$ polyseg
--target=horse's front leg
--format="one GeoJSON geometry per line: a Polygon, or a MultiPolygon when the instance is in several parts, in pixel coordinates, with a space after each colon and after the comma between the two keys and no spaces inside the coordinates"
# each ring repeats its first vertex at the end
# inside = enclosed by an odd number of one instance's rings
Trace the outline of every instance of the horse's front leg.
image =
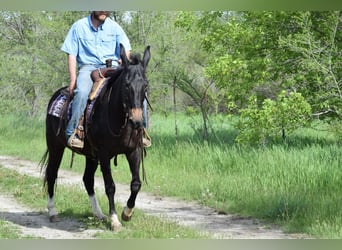
{"type": "Polygon", "coordinates": [[[83,177],[83,181],[88,194],[90,203],[92,208],[93,215],[100,220],[102,220],[106,219],[106,215],[104,215],[101,209],[96,198],[94,188],[94,176],[98,165],[98,161],[97,159],[93,159],[89,157],[86,157],[86,166],[85,171],[83,177]]]}
{"type": "Polygon", "coordinates": [[[133,214],[135,205],[135,201],[138,193],[140,190],[141,186],[141,182],[139,172],[141,157],[141,149],[139,148],[132,152],[133,153],[126,154],[126,157],[129,163],[131,173],[132,177],[131,186],[130,184],[131,193],[126,205],[121,215],[122,220],[127,221],[131,220],[131,218],[133,214]]]}
{"type": "Polygon", "coordinates": [[[115,189],[115,184],[112,177],[110,166],[110,161],[109,157],[105,157],[100,159],[101,170],[103,175],[105,190],[108,199],[109,205],[109,213],[111,221],[111,227],[113,231],[115,231],[119,230],[122,226],[118,218],[116,211],[114,199],[115,189]]]}

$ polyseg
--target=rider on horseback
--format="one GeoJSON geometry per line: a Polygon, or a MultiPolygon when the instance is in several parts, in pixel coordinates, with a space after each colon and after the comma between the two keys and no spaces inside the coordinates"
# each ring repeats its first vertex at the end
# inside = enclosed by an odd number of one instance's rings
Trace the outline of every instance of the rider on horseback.
{"type": "MultiPolygon", "coordinates": [[[[108,18],[109,12],[105,11],[93,11],[90,15],[75,22],[69,31],[61,48],[61,50],[68,54],[68,68],[70,76],[69,90],[70,96],[73,96],[72,111],[71,118],[68,123],[66,130],[66,134],[68,146],[74,148],[83,148],[84,144],[83,140],[76,134],[76,129],[83,114],[87,103],[88,97],[93,85],[90,73],[94,70],[106,67],[106,60],[112,60],[112,66],[115,70],[120,64],[120,43],[124,45],[128,59],[129,59],[131,47],[130,42],[122,27],[112,19],[108,18]],[[78,68],[78,75],[76,78],[76,68],[78,68]]],[[[150,142],[143,139],[144,146],[150,146],[150,142]]]]}

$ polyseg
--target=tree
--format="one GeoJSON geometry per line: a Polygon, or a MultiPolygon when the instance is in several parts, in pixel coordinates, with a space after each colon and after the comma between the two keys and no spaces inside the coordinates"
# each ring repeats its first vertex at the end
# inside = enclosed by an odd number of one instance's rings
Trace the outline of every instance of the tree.
{"type": "MultiPolygon", "coordinates": [[[[342,105],[341,98],[341,31],[341,12],[290,12],[274,11],[272,12],[207,12],[195,19],[195,25],[199,26],[206,35],[202,41],[205,49],[215,55],[205,70],[206,75],[229,93],[227,97],[230,107],[234,107],[237,112],[241,109],[244,115],[248,114],[245,109],[252,103],[248,102],[250,96],[257,96],[257,107],[262,111],[265,105],[271,101],[277,101],[277,96],[283,91],[300,93],[311,106],[314,115],[321,117],[325,116],[341,118],[342,105]]],[[[253,104],[250,109],[255,110],[253,104]]]]}
{"type": "Polygon", "coordinates": [[[289,73],[288,80],[294,88],[302,93],[313,108],[314,116],[321,118],[337,119],[342,120],[342,62],[341,58],[342,54],[342,11],[336,11],[334,12],[301,12],[297,14],[296,19],[297,23],[301,30],[300,32],[280,38],[280,43],[282,47],[296,55],[296,67],[289,73]]]}
{"type": "Polygon", "coordinates": [[[204,77],[203,68],[207,61],[207,55],[200,45],[199,40],[200,33],[195,29],[190,31],[186,26],[187,19],[176,12],[139,11],[130,13],[132,26],[126,28],[132,42],[138,47],[141,46],[151,45],[153,54],[149,77],[151,85],[151,90],[152,100],[157,100],[159,104],[163,99],[164,105],[164,112],[167,113],[177,109],[184,110],[190,110],[189,105],[199,111],[202,115],[203,120],[201,131],[203,138],[207,139],[209,132],[209,114],[211,110],[216,110],[215,105],[215,94],[218,92],[210,81],[204,77]],[[173,103],[171,98],[173,94],[173,86],[178,89],[173,97],[177,99],[177,107],[172,108],[173,103]],[[180,108],[181,103],[186,107],[180,108]]]}
{"type": "Polygon", "coordinates": [[[47,101],[53,91],[62,86],[68,81],[67,75],[66,58],[64,54],[60,50],[60,46],[72,22],[78,19],[82,13],[76,12],[54,12],[37,11],[33,12],[0,12],[1,35],[0,41],[1,47],[0,51],[2,58],[0,66],[2,72],[0,82],[0,86],[1,90],[0,95],[2,112],[14,112],[23,113],[33,116],[37,115],[41,110],[45,110],[47,101]]]}
{"type": "Polygon", "coordinates": [[[223,93],[220,89],[216,87],[215,82],[205,76],[204,71],[210,60],[210,56],[203,47],[201,42],[204,38],[204,36],[200,29],[194,24],[198,14],[198,12],[179,12],[175,21],[175,27],[180,29],[181,40],[176,54],[177,65],[172,67],[172,70],[169,70],[170,77],[173,77],[178,88],[189,96],[200,111],[203,123],[202,130],[202,135],[205,140],[209,140],[210,115],[218,112],[223,93]]]}

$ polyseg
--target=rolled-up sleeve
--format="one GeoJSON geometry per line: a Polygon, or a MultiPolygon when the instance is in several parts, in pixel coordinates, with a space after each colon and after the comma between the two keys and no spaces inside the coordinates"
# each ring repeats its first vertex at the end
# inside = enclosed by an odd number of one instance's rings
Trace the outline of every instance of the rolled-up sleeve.
{"type": "Polygon", "coordinates": [[[118,26],[119,39],[120,41],[118,42],[124,45],[122,46],[124,46],[126,50],[131,50],[131,47],[130,42],[125,32],[124,31],[121,26],[118,26]]]}
{"type": "Polygon", "coordinates": [[[61,48],[61,50],[67,53],[76,57],[78,54],[78,38],[75,26],[74,24],[69,31],[67,35],[61,48]]]}

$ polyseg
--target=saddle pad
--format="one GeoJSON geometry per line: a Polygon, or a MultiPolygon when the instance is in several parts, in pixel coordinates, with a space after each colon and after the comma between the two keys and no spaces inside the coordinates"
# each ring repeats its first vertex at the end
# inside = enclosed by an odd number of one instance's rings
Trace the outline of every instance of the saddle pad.
{"type": "MultiPolygon", "coordinates": [[[[48,114],[56,117],[61,118],[63,114],[62,113],[64,104],[66,103],[67,99],[67,97],[63,94],[61,93],[52,103],[48,111],[48,114]]],[[[72,101],[69,103],[68,112],[68,118],[70,118],[71,111],[71,107],[72,101]]]]}
{"type": "MultiPolygon", "coordinates": [[[[57,97],[52,103],[48,111],[48,114],[56,117],[61,118],[63,114],[62,115],[64,104],[65,104],[67,100],[67,96],[62,93],[60,93],[57,97]]],[[[103,89],[107,84],[108,81],[105,80],[102,84],[97,91],[94,99],[88,102],[87,106],[86,107],[86,118],[89,122],[96,101],[103,89]]],[[[71,110],[72,104],[72,100],[71,100],[68,106],[68,121],[71,117],[72,109],[71,110]]]]}

